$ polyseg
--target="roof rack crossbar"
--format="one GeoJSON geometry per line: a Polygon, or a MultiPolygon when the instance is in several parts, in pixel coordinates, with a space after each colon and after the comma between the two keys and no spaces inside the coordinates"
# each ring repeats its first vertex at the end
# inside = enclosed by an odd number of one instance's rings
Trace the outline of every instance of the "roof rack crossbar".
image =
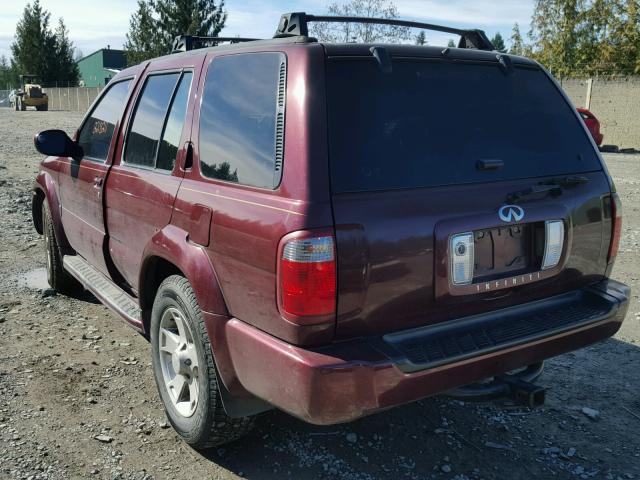
{"type": "Polygon", "coordinates": [[[310,15],[303,12],[295,12],[282,15],[278,28],[273,38],[278,38],[294,36],[309,36],[308,23],[315,22],[348,23],[355,23],[376,24],[409,27],[455,34],[460,36],[459,47],[493,51],[495,49],[493,45],[486,35],[484,31],[476,29],[461,29],[434,24],[396,19],[375,18],[371,17],[339,16],[326,16],[310,15]]]}
{"type": "Polygon", "coordinates": [[[255,38],[233,37],[216,37],[204,36],[180,35],[175,38],[172,47],[172,53],[176,53],[214,46],[224,42],[235,43],[248,42],[260,40],[255,38]]]}

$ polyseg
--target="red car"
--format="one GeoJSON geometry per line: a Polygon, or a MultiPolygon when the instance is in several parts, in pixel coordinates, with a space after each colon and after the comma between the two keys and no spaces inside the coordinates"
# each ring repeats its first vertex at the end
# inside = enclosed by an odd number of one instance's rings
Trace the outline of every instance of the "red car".
{"type": "Polygon", "coordinates": [[[577,109],[585,123],[593,138],[596,144],[599,146],[602,144],[603,139],[603,135],[600,131],[600,123],[592,112],[586,108],[579,107],[577,109]]]}
{"type": "MultiPolygon", "coordinates": [[[[61,130],[42,131],[34,140],[44,158],[33,190],[33,218],[37,231],[43,234],[49,285],[72,294],[84,288],[150,339],[152,370],[170,422],[188,443],[201,449],[229,442],[249,431],[256,413],[275,407],[316,425],[340,423],[454,389],[459,398],[506,394],[530,406],[542,403],[544,390],[534,384],[545,359],[603,340],[618,332],[629,306],[630,288],[610,278],[621,234],[621,204],[601,158],[570,103],[546,72],[532,60],[498,53],[480,30],[460,30],[460,48],[402,45],[320,43],[308,36],[307,21],[327,18],[294,13],[282,17],[275,39],[260,41],[232,38],[233,45],[216,45],[225,39],[186,36],[176,41],[177,52],[121,71],[102,92],[71,139],[61,130]]],[[[393,20],[396,25],[415,26],[415,22],[393,20]]],[[[450,33],[452,28],[421,24],[450,33]]]]}

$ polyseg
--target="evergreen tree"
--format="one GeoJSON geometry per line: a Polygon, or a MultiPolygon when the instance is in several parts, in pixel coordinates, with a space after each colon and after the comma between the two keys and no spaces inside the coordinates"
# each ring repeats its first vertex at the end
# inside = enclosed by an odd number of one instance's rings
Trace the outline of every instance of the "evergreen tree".
{"type": "Polygon", "coordinates": [[[157,28],[157,23],[153,16],[153,11],[151,5],[145,0],[138,0],[138,10],[131,16],[129,32],[126,35],[126,41],[124,45],[126,59],[129,66],[137,64],[141,62],[158,56],[166,52],[166,45],[161,45],[157,28]]]}
{"type": "Polygon", "coordinates": [[[416,36],[415,40],[415,44],[418,45],[425,45],[427,44],[425,32],[424,31],[420,31],[420,33],[416,36]]]}
{"type": "Polygon", "coordinates": [[[15,41],[11,45],[12,58],[11,62],[13,71],[19,74],[25,74],[36,75],[40,83],[52,83],[60,81],[74,83],[78,80],[78,71],[77,66],[73,60],[73,45],[68,36],[68,31],[62,19],[59,19],[57,28],[54,33],[50,27],[50,13],[41,7],[39,0],[34,0],[33,4],[27,4],[24,9],[23,14],[16,27],[15,41]]]}
{"type": "Polygon", "coordinates": [[[40,6],[39,0],[35,0],[33,4],[27,4],[24,9],[22,18],[17,22],[15,40],[11,45],[12,59],[12,67],[21,74],[30,74],[37,75],[41,81],[47,81],[53,72],[53,56],[55,48],[55,40],[49,26],[50,14],[40,6]]]}
{"type": "Polygon", "coordinates": [[[184,34],[202,36],[218,36],[225,24],[227,17],[227,13],[224,9],[224,0],[220,0],[219,4],[214,0],[154,0],[153,5],[158,17],[158,28],[160,41],[164,43],[164,51],[169,51],[176,36],[184,34]]]}
{"type": "Polygon", "coordinates": [[[6,89],[8,90],[12,88],[17,84],[14,73],[12,69],[9,61],[5,55],[0,55],[0,89],[6,89]]]}
{"type": "Polygon", "coordinates": [[[55,77],[55,81],[65,84],[76,84],[79,79],[79,70],[74,58],[74,49],[73,44],[68,37],[68,31],[62,18],[60,18],[55,33],[55,77]]]}
{"type": "Polygon", "coordinates": [[[524,50],[525,50],[523,38],[520,31],[519,24],[515,23],[513,27],[511,36],[510,41],[511,46],[509,52],[510,54],[519,55],[524,55],[524,50]]]}
{"type": "Polygon", "coordinates": [[[500,32],[496,32],[494,36],[491,40],[491,41],[494,46],[495,50],[500,51],[506,51],[506,47],[504,41],[504,40],[500,32]]]}
{"type": "Polygon", "coordinates": [[[138,0],[138,8],[131,18],[129,31],[126,36],[124,47],[128,65],[132,65],[170,52],[175,37],[184,34],[202,36],[218,36],[226,21],[227,13],[224,9],[224,0],[217,2],[213,0],[138,0]]]}
{"type": "Polygon", "coordinates": [[[448,42],[447,47],[451,48],[455,48],[456,46],[456,44],[453,39],[449,39],[448,42]]]}

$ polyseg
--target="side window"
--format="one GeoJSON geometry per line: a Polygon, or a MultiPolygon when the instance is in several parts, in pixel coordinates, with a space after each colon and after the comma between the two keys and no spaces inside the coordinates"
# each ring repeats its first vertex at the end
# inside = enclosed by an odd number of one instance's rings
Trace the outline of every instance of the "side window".
{"type": "Polygon", "coordinates": [[[186,114],[192,75],[191,71],[183,74],[171,105],[160,144],[156,165],[157,169],[172,170],[174,166],[179,146],[186,114]]]}
{"type": "Polygon", "coordinates": [[[78,141],[79,145],[83,148],[85,158],[96,161],[102,162],[106,161],[109,150],[109,148],[116,124],[123,112],[131,80],[126,80],[112,85],[101,99],[92,112],[90,116],[84,124],[79,134],[78,141]]]}
{"type": "Polygon", "coordinates": [[[281,175],[284,134],[284,112],[286,69],[285,55],[279,53],[253,53],[224,56],[215,58],[209,68],[202,97],[199,133],[200,168],[203,176],[253,186],[274,189],[279,185],[281,175]]]}
{"type": "Polygon", "coordinates": [[[177,73],[151,75],[147,78],[135,109],[133,119],[126,140],[124,156],[125,163],[135,165],[154,168],[161,135],[169,105],[178,79],[181,74],[177,73]]]}

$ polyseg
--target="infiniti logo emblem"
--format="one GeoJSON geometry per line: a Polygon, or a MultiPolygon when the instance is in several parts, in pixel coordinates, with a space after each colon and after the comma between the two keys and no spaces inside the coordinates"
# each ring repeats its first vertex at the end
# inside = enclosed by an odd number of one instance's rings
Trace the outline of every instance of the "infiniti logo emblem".
{"type": "Polygon", "coordinates": [[[517,222],[523,219],[525,213],[523,209],[519,206],[515,205],[505,205],[500,208],[498,213],[501,220],[509,223],[513,222],[517,222]]]}

